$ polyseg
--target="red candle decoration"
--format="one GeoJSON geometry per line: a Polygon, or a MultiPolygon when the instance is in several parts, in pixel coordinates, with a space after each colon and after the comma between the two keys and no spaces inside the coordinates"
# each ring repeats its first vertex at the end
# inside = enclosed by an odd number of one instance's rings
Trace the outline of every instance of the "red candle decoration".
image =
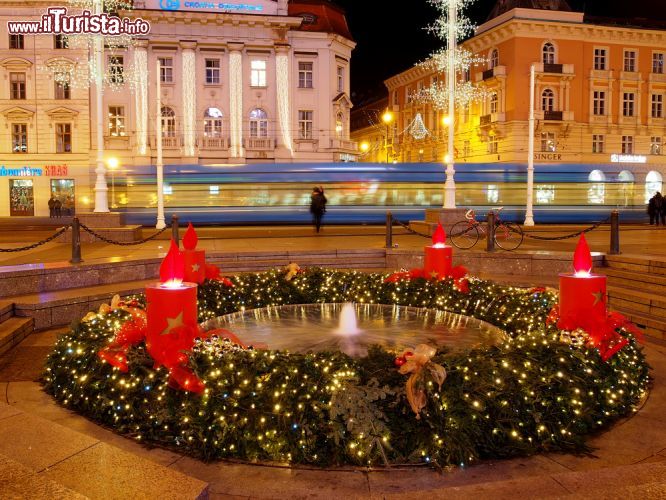
{"type": "Polygon", "coordinates": [[[424,246],[425,257],[424,273],[427,278],[432,277],[445,277],[450,275],[452,267],[452,247],[446,245],[446,234],[441,224],[439,223],[433,235],[432,240],[432,246],[424,246]]]}
{"type": "Polygon", "coordinates": [[[188,351],[193,347],[195,338],[199,335],[197,312],[197,283],[183,283],[184,267],[183,256],[172,239],[170,249],[160,268],[161,283],[146,286],[147,312],[146,346],[157,367],[161,365],[168,367],[175,384],[186,390],[200,392],[204,389],[201,381],[186,367],[187,357],[183,351],[188,351]]]}
{"type": "Polygon", "coordinates": [[[195,283],[202,284],[206,278],[206,263],[205,250],[196,250],[198,238],[193,226],[190,222],[183,238],[183,245],[185,249],[183,253],[184,263],[184,275],[185,281],[195,283]]]}
{"type": "Polygon", "coordinates": [[[591,274],[592,266],[592,257],[584,235],[582,234],[575,251],[573,260],[574,274],[561,274],[559,281],[560,295],[559,308],[560,324],[564,329],[571,330],[578,328],[582,328],[589,332],[593,330],[606,321],[607,313],[606,293],[607,287],[607,276],[591,274]]]}

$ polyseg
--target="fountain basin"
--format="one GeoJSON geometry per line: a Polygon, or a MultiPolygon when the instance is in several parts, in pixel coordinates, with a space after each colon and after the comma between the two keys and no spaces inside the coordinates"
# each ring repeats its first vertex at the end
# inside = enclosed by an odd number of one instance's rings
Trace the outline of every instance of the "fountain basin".
{"type": "Polygon", "coordinates": [[[370,345],[379,345],[390,351],[401,352],[423,343],[455,350],[500,343],[507,339],[506,334],[497,327],[475,318],[433,309],[381,304],[353,304],[356,320],[355,330],[345,335],[344,324],[349,322],[348,312],[342,313],[346,305],[341,303],[324,303],[266,307],[228,314],[205,322],[202,326],[205,331],[222,328],[232,332],[246,344],[263,344],[272,350],[285,350],[302,353],[340,350],[352,356],[365,356],[370,345]]]}

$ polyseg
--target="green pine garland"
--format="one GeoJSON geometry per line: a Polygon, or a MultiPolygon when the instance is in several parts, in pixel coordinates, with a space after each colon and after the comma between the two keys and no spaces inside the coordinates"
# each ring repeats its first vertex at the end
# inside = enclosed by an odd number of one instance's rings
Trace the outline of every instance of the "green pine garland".
{"type": "Polygon", "coordinates": [[[449,374],[440,391],[433,383],[427,384],[427,404],[418,421],[405,398],[405,377],[393,366],[396,354],[374,346],[366,358],[353,359],[340,352],[299,354],[286,352],[244,350],[218,339],[200,341],[191,355],[191,366],[208,387],[201,397],[167,387],[167,370],[155,368],[143,345],[129,351],[129,373],[123,373],[102,362],[96,355],[130,314],[119,310],[76,325],[58,341],[47,361],[44,387],[59,403],[136,440],[171,447],[207,460],[226,458],[321,465],[344,464],[372,465],[425,462],[440,466],[467,464],[477,459],[519,456],[545,451],[585,452],[585,438],[618,418],[630,414],[649,387],[648,364],[634,339],[608,362],[603,362],[597,351],[561,341],[560,332],[545,321],[557,298],[553,292],[521,289],[472,278],[468,295],[457,291],[451,280],[439,282],[420,279],[385,284],[386,275],[311,269],[287,282],[281,270],[233,277],[234,288],[210,280],[198,289],[201,321],[239,310],[274,305],[351,301],[437,308],[476,317],[503,328],[511,338],[502,345],[453,352],[439,351],[432,361],[444,366],[449,374]]]}

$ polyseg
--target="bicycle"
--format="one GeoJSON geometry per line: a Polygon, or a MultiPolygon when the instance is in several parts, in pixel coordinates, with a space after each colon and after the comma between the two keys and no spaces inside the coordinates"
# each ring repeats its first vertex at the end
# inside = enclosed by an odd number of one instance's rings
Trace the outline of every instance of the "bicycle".
{"type": "MultiPolygon", "coordinates": [[[[487,227],[476,220],[476,214],[474,210],[470,209],[465,214],[466,220],[457,222],[451,227],[450,234],[450,239],[454,246],[460,249],[468,249],[473,247],[479,240],[481,234],[486,235],[487,227]]],[[[524,234],[522,229],[518,224],[511,222],[505,222],[500,219],[500,212],[505,207],[497,207],[492,210],[496,213],[494,241],[496,245],[502,249],[508,251],[516,250],[522,243],[524,238],[524,234]]]]}

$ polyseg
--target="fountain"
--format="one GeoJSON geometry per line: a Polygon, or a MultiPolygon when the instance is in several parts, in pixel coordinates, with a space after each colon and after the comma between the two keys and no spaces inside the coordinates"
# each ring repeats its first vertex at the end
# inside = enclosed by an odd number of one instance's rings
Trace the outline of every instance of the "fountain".
{"type": "Polygon", "coordinates": [[[357,320],[356,311],[353,303],[345,303],[340,314],[339,325],[334,333],[339,335],[350,336],[357,335],[362,332],[357,325],[357,320]]]}
{"type": "Polygon", "coordinates": [[[265,307],[228,314],[208,321],[201,325],[205,331],[221,328],[230,331],[248,345],[266,345],[270,350],[284,350],[303,353],[307,352],[342,351],[353,357],[364,357],[370,345],[379,345],[393,352],[400,352],[420,344],[427,344],[454,350],[500,343],[507,339],[504,332],[490,324],[474,318],[434,309],[381,304],[321,303],[265,307]]]}

